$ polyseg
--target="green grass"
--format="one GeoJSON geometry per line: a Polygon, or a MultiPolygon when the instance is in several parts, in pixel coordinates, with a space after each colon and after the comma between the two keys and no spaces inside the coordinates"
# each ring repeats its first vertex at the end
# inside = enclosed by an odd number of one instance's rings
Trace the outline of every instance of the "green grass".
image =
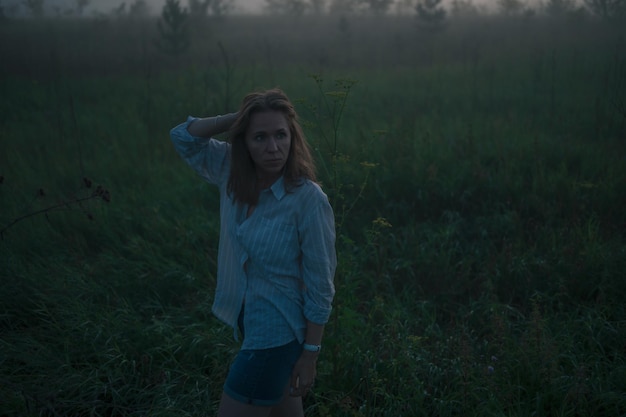
{"type": "Polygon", "coordinates": [[[336,19],[291,21],[232,17],[196,28],[191,52],[176,59],[159,55],[151,45],[155,22],[75,21],[1,22],[0,45],[4,61],[0,83],[0,229],[0,405],[0,416],[214,416],[228,364],[238,347],[230,331],[211,316],[219,223],[217,192],[194,175],[174,152],[167,131],[188,116],[234,111],[244,93],[257,88],[282,87],[296,103],[318,161],[320,178],[337,214],[339,259],[335,308],[327,328],[315,391],[304,401],[309,416],[626,416],[626,343],[625,280],[626,116],[618,104],[626,102],[624,31],[587,21],[557,26],[542,20],[458,22],[436,36],[418,32],[409,19],[350,19],[349,33],[340,32],[336,19]],[[94,191],[98,185],[111,195],[108,202],[94,191]]]}

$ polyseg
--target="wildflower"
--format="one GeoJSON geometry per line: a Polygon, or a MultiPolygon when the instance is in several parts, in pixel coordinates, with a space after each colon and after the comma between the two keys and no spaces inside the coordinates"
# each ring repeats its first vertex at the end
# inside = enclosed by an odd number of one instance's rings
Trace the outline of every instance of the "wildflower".
{"type": "Polygon", "coordinates": [[[365,161],[364,161],[359,164],[365,168],[374,168],[378,166],[378,164],[377,163],[373,163],[365,161]]]}
{"type": "Polygon", "coordinates": [[[392,226],[387,220],[387,219],[383,217],[379,217],[372,221],[373,225],[377,226],[381,228],[391,228],[392,226]]]}

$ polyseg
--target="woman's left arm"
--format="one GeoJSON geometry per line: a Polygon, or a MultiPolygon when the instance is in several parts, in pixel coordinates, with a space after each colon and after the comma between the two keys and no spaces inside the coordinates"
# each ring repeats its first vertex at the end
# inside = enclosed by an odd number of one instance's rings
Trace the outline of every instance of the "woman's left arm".
{"type": "MultiPolygon", "coordinates": [[[[305,396],[311,388],[314,382],[316,375],[316,367],[317,361],[320,351],[311,351],[304,349],[302,353],[294,367],[290,383],[290,396],[305,396]]],[[[324,325],[322,325],[307,321],[307,328],[305,340],[305,344],[321,346],[321,343],[324,329],[324,325]]]]}
{"type": "Polygon", "coordinates": [[[301,233],[302,261],[303,280],[305,285],[304,300],[304,315],[307,321],[307,325],[304,344],[309,345],[303,352],[293,369],[290,388],[292,396],[302,396],[306,394],[313,384],[316,374],[316,364],[320,351],[315,351],[314,346],[321,346],[324,326],[330,315],[335,290],[333,281],[336,267],[335,234],[334,215],[331,207],[326,199],[313,209],[302,226],[301,233]]]}

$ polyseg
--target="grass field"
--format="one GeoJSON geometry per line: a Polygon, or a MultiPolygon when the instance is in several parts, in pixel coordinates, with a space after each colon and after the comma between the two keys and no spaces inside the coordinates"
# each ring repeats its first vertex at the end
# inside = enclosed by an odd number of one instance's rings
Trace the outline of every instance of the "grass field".
{"type": "Polygon", "coordinates": [[[430,33],[416,29],[412,18],[299,19],[232,17],[195,26],[190,51],[179,57],[163,56],[154,47],[156,21],[64,20],[0,22],[0,146],[0,416],[214,416],[228,364],[238,347],[230,331],[210,315],[219,227],[217,191],[198,179],[174,152],[167,132],[190,115],[203,116],[235,111],[243,94],[258,88],[282,87],[296,103],[318,161],[320,179],[337,213],[339,262],[335,308],[327,329],[314,393],[305,399],[307,416],[625,416],[626,408],[626,31],[587,20],[561,22],[527,19],[451,22],[443,32],[430,33]]]}

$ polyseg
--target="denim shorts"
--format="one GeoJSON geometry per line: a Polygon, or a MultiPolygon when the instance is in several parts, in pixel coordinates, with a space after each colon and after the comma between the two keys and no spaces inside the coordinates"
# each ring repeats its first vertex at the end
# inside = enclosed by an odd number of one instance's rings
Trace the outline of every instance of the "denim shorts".
{"type": "Polygon", "coordinates": [[[263,406],[272,406],[281,402],[295,364],[302,352],[302,346],[297,340],[293,341],[285,345],[273,348],[254,350],[240,350],[230,368],[224,387],[224,392],[237,401],[248,404],[263,406]]]}

